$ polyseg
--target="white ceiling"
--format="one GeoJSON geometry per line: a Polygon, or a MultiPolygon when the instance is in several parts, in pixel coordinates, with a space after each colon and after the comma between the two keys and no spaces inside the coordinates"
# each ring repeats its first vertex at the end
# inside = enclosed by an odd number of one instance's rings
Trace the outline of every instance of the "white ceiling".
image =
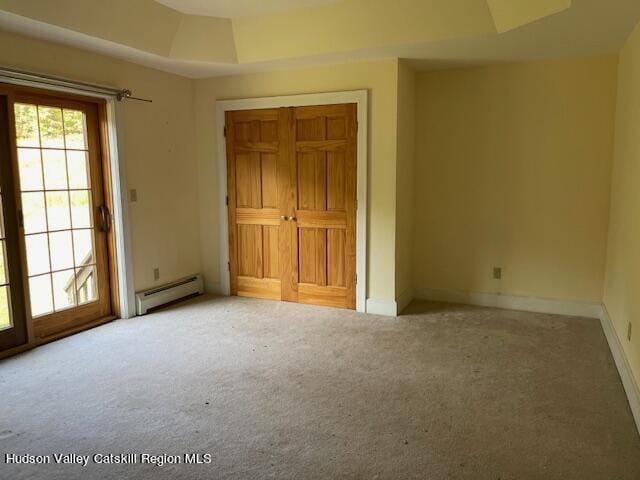
{"type": "Polygon", "coordinates": [[[182,13],[194,15],[200,15],[216,17],[233,18],[248,16],[254,16],[280,12],[325,4],[335,3],[342,0],[155,0],[155,1],[182,13]]]}

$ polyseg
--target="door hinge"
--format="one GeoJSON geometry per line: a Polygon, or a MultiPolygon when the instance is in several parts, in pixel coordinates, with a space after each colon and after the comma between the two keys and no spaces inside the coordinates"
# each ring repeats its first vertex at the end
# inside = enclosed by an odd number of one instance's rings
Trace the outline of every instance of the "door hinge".
{"type": "Polygon", "coordinates": [[[20,228],[24,228],[24,218],[22,209],[19,209],[18,212],[18,220],[19,226],[20,228]]]}
{"type": "Polygon", "coordinates": [[[358,132],[359,128],[359,122],[356,121],[356,132],[358,132]]]}
{"type": "Polygon", "coordinates": [[[227,129],[226,124],[224,127],[223,134],[226,139],[227,133],[227,129]]]}
{"type": "Polygon", "coordinates": [[[228,270],[230,273],[231,268],[230,267],[230,263],[229,261],[227,265],[228,266],[228,270]]]}
{"type": "Polygon", "coordinates": [[[358,277],[356,273],[355,275],[355,282],[357,285],[358,281],[358,277]]]}
{"type": "Polygon", "coordinates": [[[229,198],[228,196],[229,195],[225,196],[225,202],[228,207],[229,204],[229,198]]]}

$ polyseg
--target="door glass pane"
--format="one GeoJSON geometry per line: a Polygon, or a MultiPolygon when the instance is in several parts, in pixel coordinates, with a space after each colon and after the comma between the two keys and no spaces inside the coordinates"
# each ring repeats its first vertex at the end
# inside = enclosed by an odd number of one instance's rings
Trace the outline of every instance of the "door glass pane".
{"type": "Polygon", "coordinates": [[[74,229],[81,228],[91,228],[91,208],[89,194],[89,190],[81,190],[79,191],[71,191],[70,194],[71,203],[72,223],[74,229]]]}
{"type": "Polygon", "coordinates": [[[64,136],[63,127],[62,112],[61,108],[40,106],[38,108],[38,115],[41,144],[43,148],[64,148],[64,136]]]}
{"type": "MultiPolygon", "coordinates": [[[[4,285],[8,283],[8,280],[6,270],[6,242],[3,238],[0,242],[0,285],[4,285]]],[[[1,325],[1,318],[0,323],[1,325]]]]}
{"type": "Polygon", "coordinates": [[[56,190],[67,189],[67,177],[65,156],[65,152],[62,150],[42,150],[45,189],[50,190],[56,190]]]}
{"type": "Polygon", "coordinates": [[[6,241],[4,237],[3,233],[0,242],[0,331],[12,326],[9,297],[8,274],[6,267],[6,241]]]}
{"type": "Polygon", "coordinates": [[[24,228],[26,234],[43,232],[47,230],[47,224],[45,206],[45,198],[43,192],[31,192],[27,193],[23,193],[22,196],[23,218],[24,228]]]}
{"type": "Polygon", "coordinates": [[[52,274],[53,282],[53,293],[55,310],[58,311],[72,307],[76,305],[76,291],[74,269],[54,273],[52,274]]]}
{"type": "Polygon", "coordinates": [[[85,119],[83,113],[79,111],[69,110],[65,109],[63,114],[64,116],[64,125],[66,144],[66,149],[86,149],[86,134],[85,119]]]}
{"type": "Polygon", "coordinates": [[[87,266],[76,270],[76,279],[78,304],[82,304],[94,301],[98,298],[97,294],[96,273],[95,266],[87,266]]]}
{"type": "Polygon", "coordinates": [[[55,271],[72,268],[74,267],[74,261],[72,239],[71,231],[67,230],[67,231],[49,233],[49,246],[51,257],[51,267],[52,271],[55,271]]]}
{"type": "Polygon", "coordinates": [[[88,154],[84,151],[67,151],[67,157],[69,188],[72,189],[85,189],[89,188],[88,167],[88,154]]]}
{"type": "Polygon", "coordinates": [[[39,316],[48,314],[98,300],[97,282],[94,246],[94,229],[92,223],[92,198],[85,113],[77,110],[21,104],[15,104],[15,115],[19,150],[18,154],[28,272],[32,315],[39,316]]]}
{"type": "Polygon", "coordinates": [[[4,239],[5,238],[4,217],[2,198],[1,193],[0,195],[0,238],[4,239]]]}
{"type": "Polygon", "coordinates": [[[0,286],[0,330],[4,330],[12,325],[11,318],[9,302],[9,286],[0,286]]]}
{"type": "Polygon", "coordinates": [[[29,235],[25,237],[27,259],[28,273],[30,276],[37,275],[50,271],[48,237],[46,233],[43,234],[29,235]]]}
{"type": "Polygon", "coordinates": [[[40,146],[37,112],[37,108],[35,105],[17,104],[15,106],[15,116],[16,138],[17,146],[36,147],[40,146]]]}
{"type": "Polygon", "coordinates": [[[21,191],[38,190],[43,190],[43,182],[41,158],[41,154],[39,149],[29,148],[18,148],[18,156],[21,184],[21,191]]]}
{"type": "Polygon", "coordinates": [[[47,192],[46,195],[48,226],[48,230],[57,230],[70,229],[71,225],[68,193],[64,191],[62,192],[47,192]]]}
{"type": "Polygon", "coordinates": [[[51,278],[50,274],[33,277],[29,278],[29,286],[31,302],[31,312],[34,317],[39,316],[53,312],[53,304],[51,278]]]}
{"type": "Polygon", "coordinates": [[[81,266],[95,263],[94,262],[93,249],[93,238],[92,231],[88,229],[82,230],[73,230],[73,242],[75,261],[75,266],[81,266]]]}

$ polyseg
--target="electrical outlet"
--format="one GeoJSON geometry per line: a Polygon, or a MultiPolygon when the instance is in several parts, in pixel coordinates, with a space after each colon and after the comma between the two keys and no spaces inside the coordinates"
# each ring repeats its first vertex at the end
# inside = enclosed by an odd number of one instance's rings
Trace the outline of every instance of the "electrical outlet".
{"type": "Polygon", "coordinates": [[[160,275],[159,268],[154,268],[153,272],[154,280],[156,281],[160,279],[160,275]]]}
{"type": "Polygon", "coordinates": [[[628,341],[631,341],[632,335],[632,324],[630,321],[628,324],[628,330],[627,335],[628,341]]]}
{"type": "Polygon", "coordinates": [[[130,192],[130,202],[134,203],[137,202],[137,190],[135,189],[131,189],[130,192]]]}
{"type": "Polygon", "coordinates": [[[493,279],[501,279],[502,277],[502,268],[500,267],[494,267],[493,270],[493,279]]]}

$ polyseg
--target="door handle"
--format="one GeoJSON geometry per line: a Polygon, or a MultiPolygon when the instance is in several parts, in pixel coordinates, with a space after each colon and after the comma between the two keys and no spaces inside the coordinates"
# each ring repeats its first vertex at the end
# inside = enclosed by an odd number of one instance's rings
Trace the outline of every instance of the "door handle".
{"type": "Polygon", "coordinates": [[[111,223],[111,218],[109,210],[104,204],[99,207],[100,219],[100,232],[106,233],[110,231],[111,223]]]}
{"type": "Polygon", "coordinates": [[[281,216],[280,219],[284,221],[297,221],[297,218],[294,216],[281,216]]]}

